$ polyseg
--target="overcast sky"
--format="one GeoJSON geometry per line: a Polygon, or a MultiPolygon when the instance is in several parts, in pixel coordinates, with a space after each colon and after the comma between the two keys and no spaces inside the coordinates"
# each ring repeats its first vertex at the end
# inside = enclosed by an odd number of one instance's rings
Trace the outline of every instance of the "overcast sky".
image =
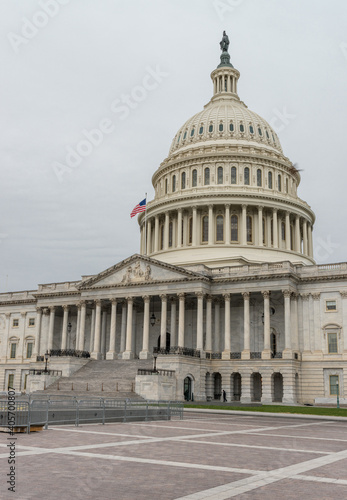
{"type": "Polygon", "coordinates": [[[285,155],[302,169],[299,196],[310,204],[317,216],[314,230],[315,256],[318,263],[347,261],[346,194],[347,171],[345,158],[347,101],[347,1],[341,0],[135,0],[2,0],[0,4],[1,33],[0,122],[1,187],[0,196],[0,291],[35,289],[38,283],[78,280],[81,275],[97,273],[139,251],[139,230],[137,221],[129,216],[131,209],[147,194],[153,199],[152,175],[166,156],[176,131],[191,116],[202,109],[212,96],[210,73],[219,63],[219,42],[224,28],[231,39],[230,53],[233,65],[241,72],[239,95],[249,108],[276,125],[285,155]],[[95,146],[89,149],[84,141],[92,129],[95,146]],[[130,94],[137,98],[121,104],[130,94]],[[281,121],[275,118],[284,114],[288,117],[281,121]],[[79,157],[70,152],[82,152],[79,157]]]}

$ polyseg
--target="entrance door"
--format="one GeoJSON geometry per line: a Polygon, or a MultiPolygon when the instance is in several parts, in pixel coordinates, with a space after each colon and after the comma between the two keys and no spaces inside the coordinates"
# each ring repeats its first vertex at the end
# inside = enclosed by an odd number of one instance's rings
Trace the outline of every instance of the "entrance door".
{"type": "Polygon", "coordinates": [[[240,401],[241,395],[241,377],[240,373],[234,373],[233,378],[233,383],[234,381],[233,388],[233,397],[234,401],[240,401]]]}
{"type": "Polygon", "coordinates": [[[184,380],[184,398],[186,401],[190,401],[192,398],[192,381],[190,377],[186,377],[184,380]]]}

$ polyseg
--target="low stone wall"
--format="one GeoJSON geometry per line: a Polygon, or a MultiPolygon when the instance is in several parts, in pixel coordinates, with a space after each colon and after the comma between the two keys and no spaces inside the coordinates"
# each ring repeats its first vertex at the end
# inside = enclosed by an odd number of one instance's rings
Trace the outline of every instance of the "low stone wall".
{"type": "Polygon", "coordinates": [[[158,374],[153,374],[149,375],[137,375],[135,381],[135,392],[139,395],[145,399],[152,400],[163,400],[168,401],[176,399],[176,378],[172,376],[166,376],[158,374]]]}

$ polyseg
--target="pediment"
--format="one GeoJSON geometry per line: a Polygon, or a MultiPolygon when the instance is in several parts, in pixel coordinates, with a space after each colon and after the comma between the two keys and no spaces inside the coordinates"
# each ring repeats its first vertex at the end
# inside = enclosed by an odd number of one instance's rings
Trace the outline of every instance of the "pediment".
{"type": "Polygon", "coordinates": [[[201,279],[205,278],[201,274],[186,270],[186,269],[161,262],[150,258],[136,254],[96,275],[85,280],[79,285],[79,289],[102,288],[107,288],[117,286],[141,285],[161,282],[180,281],[185,281],[195,279],[201,279]]]}

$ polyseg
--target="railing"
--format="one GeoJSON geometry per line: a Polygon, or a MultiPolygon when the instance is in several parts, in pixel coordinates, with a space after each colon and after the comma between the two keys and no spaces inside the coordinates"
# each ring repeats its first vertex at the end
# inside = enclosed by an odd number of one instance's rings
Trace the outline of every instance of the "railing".
{"type": "Polygon", "coordinates": [[[283,358],[282,352],[278,352],[274,353],[272,351],[271,356],[272,358],[281,359],[282,359],[282,356],[283,358]]]}
{"type": "Polygon", "coordinates": [[[58,376],[62,376],[62,371],[60,370],[53,370],[35,369],[30,369],[29,371],[29,375],[43,375],[58,376]]]}
{"type": "Polygon", "coordinates": [[[221,359],[222,357],[222,356],[221,352],[206,352],[206,359],[221,359]]]}
{"type": "Polygon", "coordinates": [[[250,359],[261,359],[261,352],[251,352],[250,355],[250,359]]]}
{"type": "Polygon", "coordinates": [[[231,352],[230,355],[230,359],[241,359],[241,352],[231,352]]]}
{"type": "Polygon", "coordinates": [[[138,375],[154,375],[169,376],[171,377],[175,375],[175,371],[173,370],[168,370],[160,369],[156,370],[152,369],[138,369],[138,375]]]}
{"type": "Polygon", "coordinates": [[[69,357],[88,358],[90,358],[90,353],[87,351],[83,351],[71,349],[67,349],[63,350],[61,349],[54,350],[56,349],[54,349],[49,351],[50,356],[57,357],[61,357],[65,356],[69,357]]]}
{"type": "Polygon", "coordinates": [[[190,348],[182,347],[175,346],[168,349],[154,347],[153,352],[154,354],[167,355],[181,355],[195,357],[200,358],[200,350],[198,350],[190,348]]]}
{"type": "Polygon", "coordinates": [[[47,400],[42,398],[22,400],[11,402],[11,412],[7,401],[0,401],[0,426],[10,431],[16,428],[24,428],[29,434],[31,427],[47,427],[53,424],[78,426],[84,423],[126,422],[160,420],[169,420],[173,417],[179,417],[182,421],[184,407],[182,402],[176,401],[142,401],[95,398],[80,400],[74,398],[66,399],[52,399],[48,396],[47,400]]]}

